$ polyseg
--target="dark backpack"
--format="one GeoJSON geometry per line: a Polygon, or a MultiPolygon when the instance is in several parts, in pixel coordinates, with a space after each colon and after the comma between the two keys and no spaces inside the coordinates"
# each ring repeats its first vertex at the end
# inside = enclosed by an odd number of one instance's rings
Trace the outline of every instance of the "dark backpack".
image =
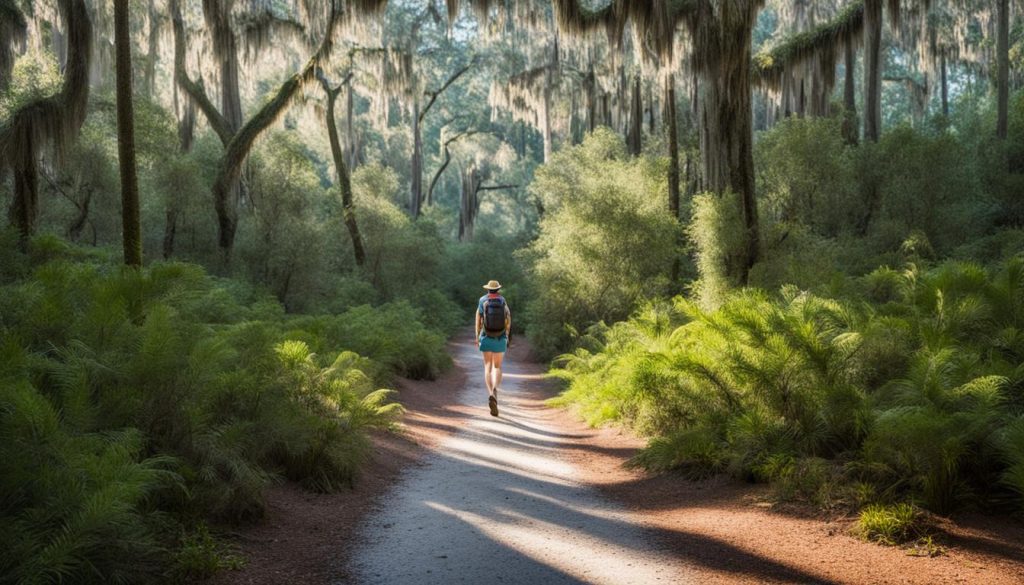
{"type": "Polygon", "coordinates": [[[484,330],[487,335],[491,337],[499,337],[505,333],[506,321],[506,314],[505,310],[506,304],[504,298],[500,297],[488,298],[484,301],[483,308],[483,320],[484,330]]]}

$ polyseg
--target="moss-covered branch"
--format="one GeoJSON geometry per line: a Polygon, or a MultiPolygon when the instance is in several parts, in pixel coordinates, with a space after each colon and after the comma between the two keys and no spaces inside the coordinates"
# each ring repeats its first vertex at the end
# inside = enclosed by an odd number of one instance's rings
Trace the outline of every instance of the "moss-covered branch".
{"type": "Polygon", "coordinates": [[[329,23],[318,50],[307,62],[302,69],[285,80],[271,99],[264,104],[232,137],[226,146],[213,186],[213,192],[219,227],[219,244],[228,260],[233,243],[237,220],[235,206],[229,195],[239,180],[243,163],[247,157],[259,135],[278,120],[304,84],[314,79],[318,68],[322,60],[329,56],[333,48],[333,37],[340,14],[332,7],[329,23]]]}
{"type": "Polygon", "coordinates": [[[831,64],[836,62],[846,46],[858,41],[864,27],[864,0],[857,0],[839,13],[835,18],[813,29],[793,35],[771,48],[756,54],[753,60],[756,81],[775,89],[781,86],[785,73],[814,59],[831,64]]]}
{"type": "Polygon", "coordinates": [[[203,113],[211,127],[225,146],[231,141],[232,135],[228,122],[208,97],[202,85],[192,80],[187,73],[186,64],[186,48],[187,40],[179,0],[172,0],[170,6],[174,37],[174,76],[178,86],[182,88],[196,105],[203,113]]]}
{"type": "Polygon", "coordinates": [[[92,24],[84,0],[59,0],[58,6],[68,37],[68,57],[62,87],[59,93],[34,100],[18,108],[0,127],[0,165],[12,167],[14,175],[14,195],[9,212],[12,222],[18,227],[23,248],[32,232],[37,211],[37,170],[39,152],[44,146],[51,145],[60,160],[76,136],[85,118],[89,92],[89,71],[92,48],[92,24]]]}

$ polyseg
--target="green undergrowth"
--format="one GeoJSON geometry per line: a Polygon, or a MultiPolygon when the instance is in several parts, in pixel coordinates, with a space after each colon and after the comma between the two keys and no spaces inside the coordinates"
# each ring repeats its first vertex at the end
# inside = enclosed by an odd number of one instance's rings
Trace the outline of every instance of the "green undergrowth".
{"type": "Polygon", "coordinates": [[[771,482],[779,499],[807,501],[826,507],[909,501],[940,513],[964,507],[1024,511],[1024,367],[1024,259],[1014,257],[988,268],[954,260],[927,268],[911,265],[904,270],[879,269],[863,277],[847,278],[841,296],[827,298],[785,286],[778,295],[750,288],[730,294],[718,309],[707,309],[683,297],[649,304],[626,322],[595,326],[579,339],[578,349],[557,359],[555,374],[567,381],[567,389],[551,402],[574,407],[590,424],[622,423],[651,438],[633,463],[655,470],[675,469],[696,477],[724,472],[745,480],[771,482]]]}
{"type": "Polygon", "coordinates": [[[443,335],[424,326],[418,311],[406,303],[354,307],[335,315],[287,316],[276,300],[240,282],[210,277],[198,266],[176,263],[155,264],[139,271],[124,268],[94,252],[85,252],[42,237],[29,257],[5,252],[0,277],[0,494],[0,583],[101,583],[193,580],[240,562],[207,528],[258,519],[264,512],[264,488],[286,478],[317,491],[334,491],[352,486],[369,451],[368,429],[393,427],[402,410],[385,387],[396,375],[432,377],[448,367],[443,335]]]}

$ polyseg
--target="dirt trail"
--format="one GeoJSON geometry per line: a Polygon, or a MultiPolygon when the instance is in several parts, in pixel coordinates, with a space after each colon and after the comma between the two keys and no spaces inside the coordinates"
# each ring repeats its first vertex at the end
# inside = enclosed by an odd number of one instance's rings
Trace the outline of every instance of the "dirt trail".
{"type": "MultiPolygon", "coordinates": [[[[485,414],[486,394],[481,376],[470,376],[466,385],[451,395],[453,402],[479,410],[478,415],[465,421],[458,432],[443,440],[420,466],[403,475],[358,532],[350,566],[356,584],[503,583],[681,583],[689,581],[685,567],[665,550],[659,550],[656,538],[634,522],[626,510],[579,480],[581,473],[562,454],[573,437],[540,418],[536,399],[528,396],[530,384],[538,384],[544,371],[536,364],[508,360],[499,397],[501,414],[496,418],[485,414]]],[[[457,367],[482,372],[481,354],[469,344],[457,346],[457,367]]]]}
{"type": "Polygon", "coordinates": [[[287,484],[271,491],[267,523],[243,531],[238,542],[249,561],[245,568],[220,575],[216,582],[232,585],[248,584],[501,583],[1024,583],[1024,525],[1019,521],[970,515],[942,522],[937,537],[947,553],[937,558],[910,557],[902,550],[865,543],[849,535],[851,518],[822,518],[806,508],[771,505],[764,487],[737,483],[724,477],[697,483],[669,475],[653,476],[621,466],[643,442],[613,429],[589,429],[567,412],[544,407],[543,400],[554,393],[553,385],[541,378],[545,367],[529,360],[526,344],[516,344],[508,358],[499,419],[488,416],[480,356],[468,341],[449,345],[457,367],[440,381],[426,382],[402,381],[399,399],[407,406],[404,435],[375,435],[376,455],[353,491],[330,495],[309,494],[287,484]]]}

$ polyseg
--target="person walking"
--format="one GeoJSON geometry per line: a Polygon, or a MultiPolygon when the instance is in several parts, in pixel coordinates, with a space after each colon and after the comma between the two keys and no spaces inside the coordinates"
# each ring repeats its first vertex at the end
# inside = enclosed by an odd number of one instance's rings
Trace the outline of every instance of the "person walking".
{"type": "Polygon", "coordinates": [[[500,293],[501,285],[497,280],[491,280],[483,287],[488,292],[479,299],[475,321],[476,339],[479,350],[483,353],[485,382],[489,396],[488,402],[491,416],[498,416],[497,394],[502,378],[502,365],[504,354],[509,346],[511,322],[511,314],[507,303],[500,293]]]}

